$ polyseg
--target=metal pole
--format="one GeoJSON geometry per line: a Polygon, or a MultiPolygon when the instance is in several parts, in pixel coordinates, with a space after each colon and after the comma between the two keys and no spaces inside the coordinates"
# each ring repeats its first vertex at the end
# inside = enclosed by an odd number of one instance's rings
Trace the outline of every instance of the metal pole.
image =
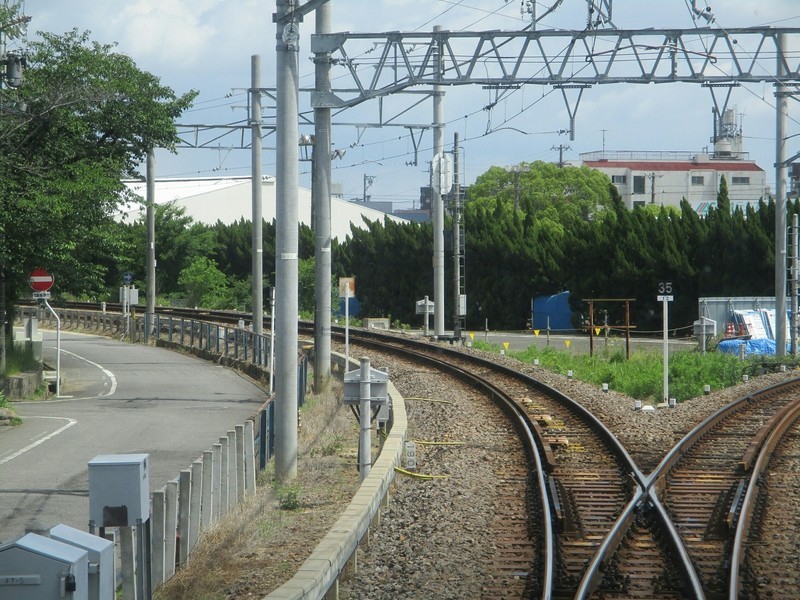
{"type": "Polygon", "coordinates": [[[262,122],[261,99],[261,62],[260,55],[251,55],[251,172],[252,210],[252,297],[253,331],[260,343],[263,332],[263,220],[262,179],[262,122]]]}
{"type": "Polygon", "coordinates": [[[270,345],[269,372],[269,388],[270,398],[273,394],[274,390],[274,374],[275,338],[275,287],[273,286],[271,290],[271,303],[270,308],[271,322],[270,345]]]}
{"type": "MultiPolygon", "coordinates": [[[[437,186],[432,186],[431,197],[433,212],[434,262],[434,338],[444,337],[444,320],[445,296],[444,273],[444,220],[442,196],[437,186]]],[[[433,129],[434,145],[433,149],[434,157],[443,155],[443,134],[444,112],[443,102],[444,94],[444,86],[436,84],[434,88],[433,105],[433,129]]],[[[440,44],[435,68],[439,74],[441,70],[442,49],[440,44]]],[[[434,34],[442,31],[442,27],[437,25],[434,29],[434,34]]]]}
{"type": "MultiPolygon", "coordinates": [[[[786,143],[786,135],[788,112],[788,93],[785,85],[778,81],[776,89],[776,187],[775,246],[775,295],[776,317],[776,356],[782,356],[786,355],[786,277],[787,259],[786,226],[788,170],[786,163],[787,156],[786,143]]],[[[778,34],[776,39],[777,49],[777,74],[779,79],[786,74],[787,70],[784,60],[784,34],[778,34]]]]}
{"type": "Polygon", "coordinates": [[[798,310],[798,277],[800,274],[800,252],[798,249],[800,245],[798,238],[798,214],[792,214],[792,238],[793,242],[792,261],[791,311],[792,316],[791,321],[790,333],[791,351],[792,356],[797,356],[797,340],[798,310]]]}
{"type": "MultiPolygon", "coordinates": [[[[331,211],[330,190],[331,168],[331,109],[327,107],[314,107],[315,141],[313,149],[313,166],[312,205],[315,218],[313,223],[315,238],[315,343],[314,388],[318,393],[327,387],[330,376],[331,350],[331,211]]],[[[318,93],[330,92],[331,87],[330,74],[330,52],[315,55],[316,89],[318,93]]],[[[331,29],[331,2],[326,2],[316,9],[316,32],[320,34],[329,33],[331,29]]]]}
{"type": "Polygon", "coordinates": [[[363,481],[369,473],[371,466],[371,403],[370,360],[367,356],[360,359],[360,384],[359,388],[360,412],[359,417],[360,425],[359,448],[359,471],[360,481],[363,481]]]}
{"type": "Polygon", "coordinates": [[[668,357],[669,353],[668,338],[668,301],[665,297],[662,302],[663,318],[663,394],[664,402],[669,402],[668,371],[668,357]]]}
{"type": "Polygon", "coordinates": [[[345,357],[346,355],[345,372],[349,367],[349,309],[350,289],[350,285],[348,280],[345,283],[345,357]]]}
{"type": "Polygon", "coordinates": [[[298,318],[298,100],[299,91],[298,70],[298,23],[282,21],[295,5],[292,0],[277,0],[276,55],[276,175],[276,337],[276,394],[275,475],[278,482],[295,479],[297,472],[297,408],[298,386],[297,376],[298,318]]]}
{"type": "Polygon", "coordinates": [[[60,390],[60,367],[61,359],[60,361],[61,347],[61,322],[59,317],[49,304],[45,298],[43,301],[45,305],[56,320],[57,324],[57,357],[56,364],[57,368],[56,381],[56,397],[61,397],[60,390]]]}
{"type": "MultiPolygon", "coordinates": [[[[156,280],[155,239],[155,156],[153,148],[147,151],[146,170],[147,184],[146,193],[147,247],[146,304],[147,323],[151,326],[154,322],[156,293],[156,280]]],[[[145,336],[149,336],[149,331],[146,329],[145,336]]]]}

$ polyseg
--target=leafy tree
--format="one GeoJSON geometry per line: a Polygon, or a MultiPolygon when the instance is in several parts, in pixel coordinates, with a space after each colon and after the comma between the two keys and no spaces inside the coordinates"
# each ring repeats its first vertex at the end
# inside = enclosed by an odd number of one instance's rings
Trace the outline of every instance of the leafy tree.
{"type": "Polygon", "coordinates": [[[228,281],[224,273],[220,271],[214,262],[206,257],[200,256],[194,259],[187,267],[182,270],[178,278],[178,284],[184,290],[188,303],[192,306],[201,306],[205,308],[221,308],[225,306],[230,297],[228,291],[228,281]]]}
{"type": "MultiPolygon", "coordinates": [[[[0,104],[4,126],[0,132],[0,320],[5,320],[5,306],[23,292],[26,274],[35,265],[45,266],[56,276],[58,290],[92,296],[104,289],[104,263],[91,263],[92,257],[117,255],[121,247],[112,236],[112,216],[126,195],[120,179],[132,176],[149,149],[159,147],[173,148],[177,138],[173,120],[192,103],[194,92],[179,96],[149,73],[139,70],[129,57],[113,52],[113,47],[90,42],[88,34],[73,31],[61,36],[42,32],[40,41],[31,42],[24,79],[20,87],[0,89],[0,104]]],[[[0,336],[0,368],[4,360],[4,336],[0,336]]]]}

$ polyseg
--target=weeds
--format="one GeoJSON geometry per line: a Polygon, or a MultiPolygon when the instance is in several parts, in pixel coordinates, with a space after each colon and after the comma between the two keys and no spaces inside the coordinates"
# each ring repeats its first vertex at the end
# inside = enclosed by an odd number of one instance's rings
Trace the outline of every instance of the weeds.
{"type": "Polygon", "coordinates": [[[300,486],[296,484],[287,484],[283,485],[275,484],[275,494],[278,500],[278,506],[283,510],[292,511],[296,511],[301,508],[300,493],[300,486]]]}
{"type": "MultiPolygon", "coordinates": [[[[618,350],[605,354],[602,351],[594,356],[576,355],[546,347],[532,345],[524,351],[507,353],[512,357],[530,365],[537,359],[541,366],[557,373],[566,374],[570,369],[576,379],[599,385],[607,382],[610,388],[639,400],[660,400],[663,393],[663,362],[661,354],[656,352],[640,352],[632,354],[630,359],[626,361],[624,351],[618,350]]],[[[691,351],[679,351],[670,355],[668,364],[670,396],[679,401],[701,396],[707,384],[713,389],[720,389],[732,386],[741,381],[743,374],[757,375],[765,372],[777,370],[778,361],[796,367],[790,358],[752,357],[743,361],[732,355],[715,352],[703,354],[691,351]]],[[[500,353],[500,346],[474,341],[474,348],[500,353]]]]}

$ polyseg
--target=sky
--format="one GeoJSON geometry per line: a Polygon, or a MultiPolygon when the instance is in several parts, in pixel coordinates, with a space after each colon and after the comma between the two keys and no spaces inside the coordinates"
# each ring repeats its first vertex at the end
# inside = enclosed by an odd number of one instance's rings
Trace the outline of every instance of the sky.
{"type": "MultiPolygon", "coordinates": [[[[562,144],[564,160],[578,160],[580,153],[598,151],[684,151],[698,153],[711,146],[713,105],[710,92],[697,84],[600,85],[584,91],[575,118],[575,140],[560,132],[569,128],[569,114],[560,94],[545,86],[524,86],[498,99],[497,92],[474,85],[447,87],[444,102],[444,144],[450,150],[458,133],[462,160],[462,182],[468,184],[492,166],[510,167],[524,161],[557,161],[562,144]]],[[[90,32],[94,41],[117,44],[117,51],[129,55],[141,69],[153,73],[176,92],[199,91],[194,107],[182,115],[178,123],[216,125],[245,122],[252,55],[261,55],[263,87],[275,87],[275,1],[252,0],[24,0],[24,11],[31,19],[28,38],[35,39],[37,31],[61,33],[74,28],[90,32]]],[[[333,147],[347,152],[333,163],[332,180],[346,200],[363,198],[365,181],[371,182],[365,193],[374,201],[393,201],[395,210],[417,207],[420,188],[428,184],[433,141],[430,129],[419,138],[418,164],[414,165],[414,143],[404,127],[360,128],[353,124],[376,122],[380,112],[375,100],[334,116],[333,147]]],[[[449,31],[521,30],[530,24],[530,17],[522,14],[520,0],[331,0],[332,32],[431,31],[436,24],[449,31]]],[[[772,84],[751,84],[735,89],[730,101],[744,130],[744,150],[767,172],[767,182],[775,189],[775,99],[772,84]]],[[[205,177],[250,175],[250,151],[218,149],[182,149],[175,155],[160,150],[156,157],[157,177],[205,177]]],[[[800,4],[795,0],[716,0],[711,6],[716,26],[725,29],[756,26],[800,27],[800,4]]],[[[612,22],[618,29],[671,28],[691,29],[706,23],[692,19],[691,0],[613,0],[612,22]]],[[[537,29],[583,30],[587,19],[587,0],[566,0],[536,25],[537,29]]],[[[403,94],[388,100],[384,109],[407,110],[396,123],[430,124],[434,118],[430,99],[412,107],[420,98],[403,94]]],[[[300,26],[300,88],[313,88],[314,70],[308,35],[315,29],[312,14],[300,26]]],[[[788,136],[797,135],[787,147],[790,155],[800,152],[800,104],[790,102],[788,136]]],[[[275,174],[274,136],[264,142],[263,173],[275,174]]],[[[300,186],[310,187],[310,162],[300,162],[300,186]]],[[[300,111],[310,111],[309,92],[301,92],[300,111]]],[[[274,123],[274,111],[264,101],[265,124],[274,123]]],[[[537,14],[542,15],[555,0],[537,1],[537,14]]],[[[219,140],[220,147],[239,142],[232,137],[219,140]]],[[[301,126],[300,133],[314,133],[311,127],[301,126]]]]}

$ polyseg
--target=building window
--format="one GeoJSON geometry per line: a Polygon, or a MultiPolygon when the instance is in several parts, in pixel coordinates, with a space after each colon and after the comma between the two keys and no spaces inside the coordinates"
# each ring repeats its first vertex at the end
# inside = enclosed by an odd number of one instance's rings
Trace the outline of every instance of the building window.
{"type": "Polygon", "coordinates": [[[613,184],[625,184],[627,183],[627,179],[626,175],[612,175],[611,178],[613,184]]]}
{"type": "Polygon", "coordinates": [[[634,208],[639,207],[643,207],[646,205],[645,201],[641,200],[634,200],[632,204],[634,208]]]}
{"type": "Polygon", "coordinates": [[[691,184],[694,185],[704,185],[704,176],[694,176],[694,174],[691,178],[691,184]]]}
{"type": "Polygon", "coordinates": [[[633,194],[645,194],[645,176],[633,176],[633,194]]]}
{"type": "Polygon", "coordinates": [[[731,179],[732,185],[749,185],[750,183],[750,177],[746,176],[733,176],[731,179]]]}

